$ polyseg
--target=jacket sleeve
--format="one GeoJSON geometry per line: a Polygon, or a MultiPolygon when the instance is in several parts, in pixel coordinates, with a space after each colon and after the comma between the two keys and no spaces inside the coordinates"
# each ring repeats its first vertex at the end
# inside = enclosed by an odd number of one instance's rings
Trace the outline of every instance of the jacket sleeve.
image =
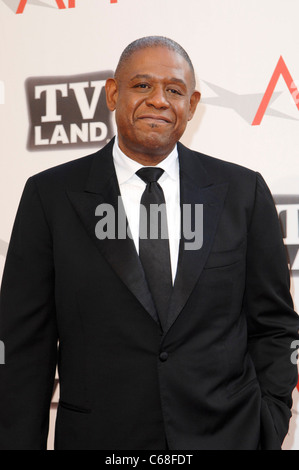
{"type": "Polygon", "coordinates": [[[298,341],[299,318],[294,309],[290,291],[290,280],[285,247],[275,205],[269,189],[260,174],[257,173],[255,203],[248,235],[247,268],[247,280],[244,300],[245,310],[247,315],[249,350],[255,366],[262,393],[261,426],[261,449],[271,449],[280,448],[288,431],[292,405],[292,393],[298,381],[297,365],[292,363],[291,359],[292,351],[291,347],[293,341],[298,341]]]}
{"type": "Polygon", "coordinates": [[[54,294],[54,273],[51,236],[34,179],[30,178],[26,184],[16,217],[6,260],[1,289],[0,312],[0,339],[5,345],[5,364],[0,366],[0,450],[46,450],[49,421],[49,412],[54,382],[57,356],[57,335],[54,294]]]}

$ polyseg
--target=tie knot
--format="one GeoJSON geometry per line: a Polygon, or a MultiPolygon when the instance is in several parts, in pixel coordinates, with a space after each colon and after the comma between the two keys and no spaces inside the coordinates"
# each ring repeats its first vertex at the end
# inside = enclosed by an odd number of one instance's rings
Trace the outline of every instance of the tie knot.
{"type": "Polygon", "coordinates": [[[154,182],[157,182],[164,172],[164,170],[160,168],[154,167],[146,167],[141,169],[136,172],[137,176],[141,178],[146,184],[154,182]]]}

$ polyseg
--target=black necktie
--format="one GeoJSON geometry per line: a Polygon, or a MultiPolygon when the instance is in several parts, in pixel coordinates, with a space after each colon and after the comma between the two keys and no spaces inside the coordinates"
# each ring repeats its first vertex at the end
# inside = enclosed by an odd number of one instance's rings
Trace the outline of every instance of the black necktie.
{"type": "Polygon", "coordinates": [[[146,278],[155,303],[163,331],[165,329],[167,321],[167,311],[170,297],[172,290],[172,281],[170,255],[167,225],[165,200],[163,191],[161,187],[157,182],[165,170],[154,167],[147,167],[135,172],[147,185],[141,199],[139,238],[139,256],[144,269],[146,278]]]}

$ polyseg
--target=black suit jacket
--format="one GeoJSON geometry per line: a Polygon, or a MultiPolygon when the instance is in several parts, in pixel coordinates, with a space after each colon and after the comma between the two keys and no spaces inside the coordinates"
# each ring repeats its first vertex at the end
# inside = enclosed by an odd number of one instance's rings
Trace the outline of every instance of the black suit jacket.
{"type": "Polygon", "coordinates": [[[0,367],[0,449],[45,449],[47,438],[49,408],[57,362],[60,381],[60,401],[57,414],[55,446],[60,449],[166,449],[166,441],[172,450],[279,449],[288,429],[293,390],[297,381],[297,367],[290,362],[291,342],[298,339],[298,317],[294,311],[289,290],[289,274],[277,214],[269,191],[261,176],[253,171],[194,152],[178,144],[180,163],[181,204],[203,204],[203,247],[199,250],[185,250],[182,238],[176,282],[169,308],[167,329],[162,333],[154,305],[133,242],[130,238],[100,240],[95,236],[96,206],[106,202],[117,209],[119,190],[112,157],[112,142],[101,151],[43,172],[28,179],[19,207],[8,252],[1,293],[0,336],[6,347],[6,364],[0,367]]]}

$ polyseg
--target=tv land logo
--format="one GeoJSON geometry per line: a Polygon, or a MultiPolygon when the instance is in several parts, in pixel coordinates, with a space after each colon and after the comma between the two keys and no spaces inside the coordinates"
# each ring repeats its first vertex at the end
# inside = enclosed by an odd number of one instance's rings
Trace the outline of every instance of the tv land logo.
{"type": "Polygon", "coordinates": [[[247,94],[241,95],[208,82],[203,82],[218,95],[213,97],[202,98],[201,102],[205,104],[232,109],[251,125],[256,126],[260,125],[265,115],[286,119],[295,120],[292,116],[272,108],[272,104],[283,93],[274,91],[281,76],[285,82],[298,111],[299,111],[299,91],[282,56],[281,56],[278,61],[265,93],[247,94]]]}
{"type": "Polygon", "coordinates": [[[113,71],[103,71],[94,73],[71,76],[55,77],[28,78],[25,85],[29,110],[30,124],[27,147],[29,151],[66,149],[76,147],[95,147],[100,148],[106,144],[114,135],[112,120],[112,114],[108,109],[106,104],[105,85],[107,78],[113,76],[113,71]]]}
{"type": "Polygon", "coordinates": [[[290,268],[293,276],[299,277],[299,196],[293,195],[276,195],[274,198],[277,210],[281,224],[284,238],[284,242],[287,250],[290,268]]]}

